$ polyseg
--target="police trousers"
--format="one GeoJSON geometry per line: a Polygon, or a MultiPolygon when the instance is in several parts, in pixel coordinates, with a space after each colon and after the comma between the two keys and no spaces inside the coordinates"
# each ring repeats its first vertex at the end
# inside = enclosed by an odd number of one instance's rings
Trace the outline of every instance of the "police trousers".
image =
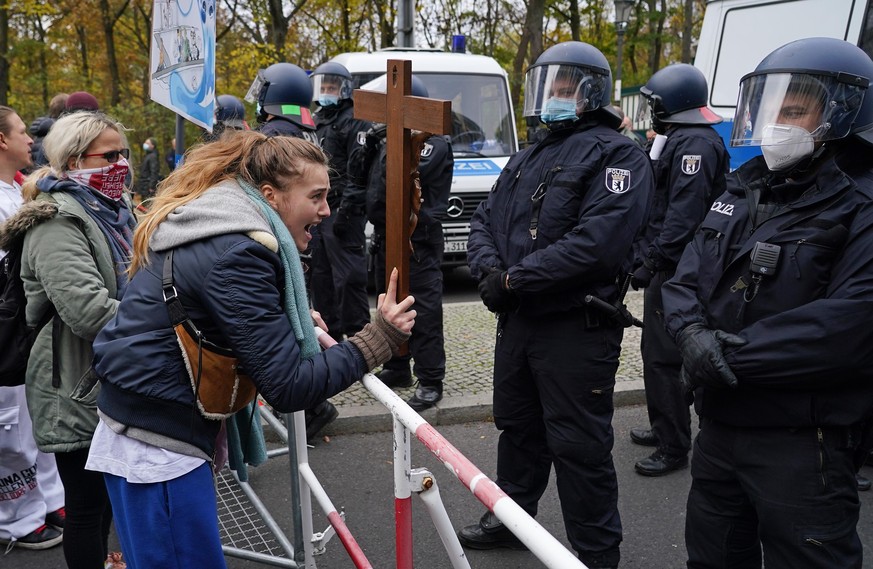
{"type": "Polygon", "coordinates": [[[672,276],[671,272],[656,272],[644,294],[644,321],[646,325],[642,330],[641,349],[644,372],[644,382],[649,419],[654,433],[657,437],[659,450],[671,456],[686,456],[691,447],[691,422],[689,406],[693,397],[682,385],[680,380],[681,358],[677,346],[665,329],[663,303],[661,297],[661,287],[672,276]]]}
{"type": "Polygon", "coordinates": [[[369,301],[367,291],[367,267],[364,230],[365,220],[363,215],[354,219],[348,234],[341,239],[333,234],[333,224],[336,216],[332,215],[320,223],[314,232],[312,241],[311,294],[313,308],[319,312],[327,325],[331,336],[340,341],[343,335],[352,336],[363,328],[369,321],[369,301]]]}
{"type": "Polygon", "coordinates": [[[849,569],[862,567],[862,546],[856,530],[860,508],[853,459],[855,438],[849,428],[751,428],[735,427],[704,418],[695,441],[691,468],[692,484],[687,503],[686,535],[689,569],[760,569],[763,563],[767,569],[849,569]]]}
{"type": "MultiPolygon", "coordinates": [[[[444,342],[443,315],[443,275],[441,267],[443,255],[443,242],[415,242],[409,265],[409,292],[415,299],[416,319],[409,342],[409,353],[405,356],[395,357],[387,362],[382,368],[408,372],[410,355],[413,361],[413,371],[420,384],[432,386],[441,385],[445,375],[446,360],[444,342]]],[[[383,293],[386,287],[385,278],[385,245],[383,236],[376,255],[376,276],[377,290],[383,293]]]]}
{"type": "Polygon", "coordinates": [[[493,404],[495,425],[501,432],[498,444],[497,485],[531,515],[536,515],[539,500],[545,491],[553,463],[568,540],[584,562],[607,566],[618,565],[622,529],[617,503],[617,480],[611,453],[614,441],[612,425],[614,386],[623,329],[607,323],[599,324],[582,310],[555,315],[531,317],[513,313],[500,315],[495,349],[493,404]]]}

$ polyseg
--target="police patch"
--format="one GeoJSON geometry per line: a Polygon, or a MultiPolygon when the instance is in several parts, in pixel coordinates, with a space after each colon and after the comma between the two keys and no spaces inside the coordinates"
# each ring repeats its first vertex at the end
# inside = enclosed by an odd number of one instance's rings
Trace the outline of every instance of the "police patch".
{"type": "Polygon", "coordinates": [[[631,180],[631,170],[615,168],[607,168],[605,175],[605,187],[611,192],[618,194],[624,193],[629,189],[631,180]]]}
{"type": "Polygon", "coordinates": [[[684,174],[689,175],[693,175],[697,173],[700,169],[701,161],[701,155],[683,155],[681,165],[681,169],[684,174]]]}
{"type": "Polygon", "coordinates": [[[366,144],[366,131],[359,131],[356,137],[356,141],[358,145],[365,146],[366,144]]]}
{"type": "Polygon", "coordinates": [[[433,149],[433,145],[429,143],[424,143],[420,154],[421,157],[429,157],[432,153],[433,149]]]}

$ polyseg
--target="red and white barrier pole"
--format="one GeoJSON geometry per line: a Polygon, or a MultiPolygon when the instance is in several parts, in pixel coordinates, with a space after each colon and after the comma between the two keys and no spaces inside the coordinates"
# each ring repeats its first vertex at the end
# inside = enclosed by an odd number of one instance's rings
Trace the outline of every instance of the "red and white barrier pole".
{"type": "MultiPolygon", "coordinates": [[[[551,569],[588,569],[581,561],[519,506],[435,429],[388,387],[372,374],[366,373],[362,380],[363,384],[377,400],[389,409],[395,419],[395,495],[397,538],[397,569],[412,569],[411,540],[411,514],[409,473],[409,437],[398,433],[404,430],[398,426],[398,422],[415,435],[472,494],[498,517],[505,526],[522,541],[535,556],[551,569]],[[397,471],[402,461],[404,470],[401,476],[397,471]],[[402,446],[404,450],[399,456],[397,448],[402,446]]],[[[319,339],[325,347],[337,343],[328,335],[320,330],[319,339]]]]}

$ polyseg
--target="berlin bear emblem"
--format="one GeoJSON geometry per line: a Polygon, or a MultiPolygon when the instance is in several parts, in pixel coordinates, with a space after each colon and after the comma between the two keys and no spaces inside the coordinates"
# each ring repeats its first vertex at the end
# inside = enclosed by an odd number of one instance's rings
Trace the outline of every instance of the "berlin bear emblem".
{"type": "Polygon", "coordinates": [[[682,172],[687,175],[693,175],[697,173],[700,169],[701,161],[701,155],[683,155],[681,165],[682,172]]]}
{"type": "Polygon", "coordinates": [[[611,168],[606,168],[605,179],[605,187],[611,192],[618,194],[624,193],[629,189],[631,180],[631,173],[629,169],[611,168]]]}

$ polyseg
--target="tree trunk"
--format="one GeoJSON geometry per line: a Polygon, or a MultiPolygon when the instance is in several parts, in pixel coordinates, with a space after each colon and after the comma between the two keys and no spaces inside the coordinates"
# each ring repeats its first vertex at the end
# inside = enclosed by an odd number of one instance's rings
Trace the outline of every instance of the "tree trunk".
{"type": "Polygon", "coordinates": [[[284,59],[286,41],[289,22],[284,13],[282,0],[269,0],[268,5],[270,16],[270,31],[269,33],[277,58],[284,59]]]}
{"type": "Polygon", "coordinates": [[[579,5],[578,0],[570,0],[570,21],[569,21],[572,40],[575,41],[580,41],[581,37],[580,32],[580,24],[579,5]]]}
{"type": "Polygon", "coordinates": [[[5,3],[0,6],[0,104],[4,105],[8,105],[9,79],[9,74],[10,64],[8,59],[9,53],[9,18],[8,3],[5,3]]]}
{"type": "Polygon", "coordinates": [[[82,75],[84,78],[85,84],[84,89],[88,91],[91,87],[91,79],[88,55],[87,33],[85,27],[77,24],[76,31],[82,56],[81,63],[82,61],[82,75]]]}
{"type": "Polygon", "coordinates": [[[102,26],[105,37],[107,58],[110,78],[110,107],[114,107],[120,104],[121,99],[120,92],[120,76],[116,52],[114,34],[114,19],[110,9],[108,0],[100,0],[100,6],[102,26]]]}
{"type": "Polygon", "coordinates": [[[681,58],[681,62],[686,63],[692,63],[692,57],[691,50],[693,27],[693,16],[694,0],[684,0],[684,11],[682,35],[681,58]]]}

